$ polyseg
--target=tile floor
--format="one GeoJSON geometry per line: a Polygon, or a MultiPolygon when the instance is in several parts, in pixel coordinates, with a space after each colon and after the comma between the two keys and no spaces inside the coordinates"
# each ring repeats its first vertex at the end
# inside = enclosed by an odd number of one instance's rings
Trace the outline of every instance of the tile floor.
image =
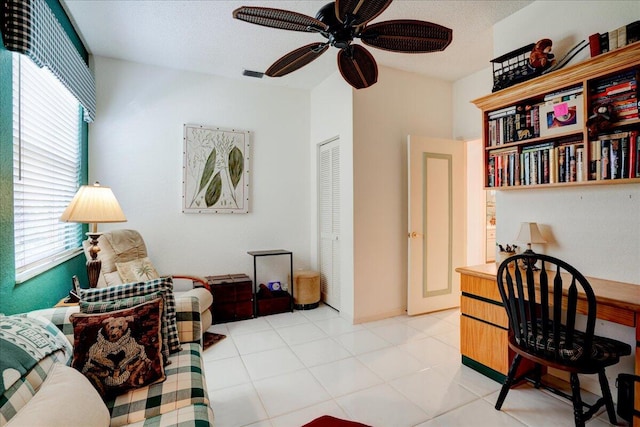
{"type": "MultiPolygon", "coordinates": [[[[277,427],[300,426],[319,416],[327,414],[364,423],[375,427],[434,426],[573,426],[572,408],[569,402],[526,385],[511,390],[500,412],[493,408],[501,385],[460,364],[459,347],[459,310],[451,310],[415,317],[402,316],[353,326],[327,305],[316,309],[279,314],[212,326],[210,331],[224,334],[228,337],[204,352],[207,385],[217,427],[277,427]]],[[[604,413],[590,421],[586,425],[593,427],[609,425],[604,413]]],[[[584,393],[584,400],[590,402],[589,393],[584,393]]]]}

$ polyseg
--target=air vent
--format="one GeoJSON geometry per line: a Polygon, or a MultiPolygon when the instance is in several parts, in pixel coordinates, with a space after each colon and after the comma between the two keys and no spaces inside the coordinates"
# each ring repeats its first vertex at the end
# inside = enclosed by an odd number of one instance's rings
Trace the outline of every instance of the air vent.
{"type": "Polygon", "coordinates": [[[257,78],[261,78],[263,77],[264,73],[256,71],[248,70],[245,69],[243,72],[243,75],[246,76],[257,78]]]}

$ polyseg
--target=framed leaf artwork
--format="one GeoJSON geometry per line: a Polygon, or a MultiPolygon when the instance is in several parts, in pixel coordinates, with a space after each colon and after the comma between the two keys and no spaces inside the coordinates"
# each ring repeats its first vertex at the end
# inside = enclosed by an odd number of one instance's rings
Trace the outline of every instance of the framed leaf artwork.
{"type": "Polygon", "coordinates": [[[223,129],[216,127],[189,124],[185,124],[183,138],[184,145],[183,182],[183,213],[248,213],[249,209],[250,132],[233,129],[223,129]]]}

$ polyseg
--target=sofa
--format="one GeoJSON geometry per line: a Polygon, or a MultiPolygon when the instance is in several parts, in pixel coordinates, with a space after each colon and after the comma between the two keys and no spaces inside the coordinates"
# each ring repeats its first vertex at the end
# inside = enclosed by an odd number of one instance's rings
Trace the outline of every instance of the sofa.
{"type": "MultiPolygon", "coordinates": [[[[198,298],[191,296],[175,297],[176,322],[180,348],[170,354],[164,365],[164,377],[162,381],[132,389],[106,399],[98,394],[85,376],[69,366],[73,358],[74,331],[75,319],[80,315],[78,305],[50,308],[12,316],[0,316],[0,338],[6,338],[2,334],[8,325],[18,324],[18,334],[29,338],[38,346],[43,346],[38,330],[58,346],[54,351],[38,360],[36,365],[15,379],[4,370],[4,391],[0,398],[0,426],[44,425],[87,426],[109,425],[114,426],[212,426],[214,417],[209,401],[204,373],[201,344],[202,336],[198,298]],[[76,420],[79,416],[83,417],[81,423],[76,420]],[[34,423],[34,415],[39,421],[34,423]],[[36,324],[30,327],[29,321],[36,324]]],[[[5,346],[0,366],[6,367],[8,341],[1,341],[5,346]]]]}

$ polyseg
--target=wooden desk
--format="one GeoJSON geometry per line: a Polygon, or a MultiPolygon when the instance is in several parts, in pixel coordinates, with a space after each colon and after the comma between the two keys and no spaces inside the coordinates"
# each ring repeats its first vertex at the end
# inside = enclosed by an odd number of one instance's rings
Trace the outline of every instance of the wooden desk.
{"type": "MultiPolygon", "coordinates": [[[[498,381],[503,381],[513,357],[508,347],[508,320],[496,285],[497,265],[493,263],[455,268],[461,275],[461,350],[463,363],[498,381]]],[[[597,318],[635,328],[636,347],[635,352],[635,375],[640,375],[640,285],[587,277],[596,296],[597,304],[597,318]]],[[[640,411],[640,384],[636,382],[634,407],[636,411],[640,411]]],[[[640,427],[640,416],[633,416],[633,427],[640,427]]],[[[584,313],[584,300],[580,300],[577,311],[584,313]]]]}

